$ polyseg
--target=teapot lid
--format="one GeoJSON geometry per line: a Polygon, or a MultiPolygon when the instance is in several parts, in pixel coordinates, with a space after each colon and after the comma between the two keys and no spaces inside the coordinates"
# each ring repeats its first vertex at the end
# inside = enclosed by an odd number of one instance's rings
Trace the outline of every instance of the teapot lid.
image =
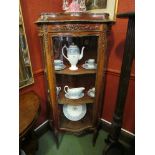
{"type": "Polygon", "coordinates": [[[71,48],[78,47],[78,46],[74,44],[74,43],[73,41],[69,47],[71,48]]]}

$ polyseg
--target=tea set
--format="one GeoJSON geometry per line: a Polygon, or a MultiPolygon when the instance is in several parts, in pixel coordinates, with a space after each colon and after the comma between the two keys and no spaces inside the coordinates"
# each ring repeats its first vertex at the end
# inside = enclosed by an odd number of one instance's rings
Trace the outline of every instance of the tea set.
{"type": "MultiPolygon", "coordinates": [[[[71,65],[69,68],[69,70],[74,71],[78,70],[77,64],[79,60],[80,60],[83,58],[83,54],[85,47],[83,46],[81,50],[81,53],[79,47],[73,43],[68,47],[65,44],[62,49],[62,54],[64,58],[68,60],[71,65]],[[65,56],[64,52],[67,51],[67,53],[65,56]]],[[[68,105],[63,105],[63,112],[66,118],[73,121],[77,121],[81,119],[85,116],[86,112],[86,104],[78,105],[72,105],[66,104],[68,105]]],[[[85,88],[83,87],[69,88],[69,86],[65,85],[67,86],[64,86],[65,97],[69,99],[79,99],[83,97],[85,88]]],[[[85,61],[85,63],[81,66],[85,69],[96,69],[96,66],[95,59],[89,59],[85,61]]],[[[55,61],[54,59],[54,64],[55,70],[61,70],[66,68],[66,66],[64,65],[62,60],[58,59],[56,59],[55,61]]],[[[92,88],[87,91],[87,95],[91,97],[95,97],[95,87],[92,88]]],[[[57,96],[58,96],[62,88],[57,86],[56,89],[57,96]]]]}
{"type": "MultiPolygon", "coordinates": [[[[68,105],[63,105],[63,112],[66,118],[72,121],[78,121],[84,117],[86,113],[86,104],[78,105],[74,105],[66,104],[68,105]]],[[[84,95],[83,91],[86,89],[84,87],[70,88],[68,86],[64,86],[65,97],[71,99],[78,99],[83,97],[84,95]]],[[[90,89],[89,89],[87,93],[87,95],[91,97],[95,97],[95,87],[94,87],[90,89]]]]}
{"type": "MultiPolygon", "coordinates": [[[[69,99],[79,99],[83,97],[84,96],[84,92],[82,92],[86,89],[83,87],[70,88],[66,85],[67,86],[64,86],[65,97],[69,99]]],[[[94,98],[95,96],[95,87],[94,87],[90,89],[89,89],[87,93],[87,95],[94,98]]],[[[58,96],[61,90],[61,87],[56,87],[56,91],[57,95],[58,96]]]]}
{"type": "MultiPolygon", "coordinates": [[[[81,53],[79,47],[73,43],[68,47],[65,45],[62,47],[62,54],[64,58],[68,60],[71,65],[69,68],[69,70],[75,71],[78,70],[77,64],[79,60],[81,60],[83,58],[83,54],[85,47],[83,46],[81,50],[81,53]],[[67,56],[63,53],[66,51],[67,51],[67,56]]],[[[81,66],[85,69],[96,69],[96,65],[97,66],[95,62],[95,59],[89,59],[81,66]]],[[[64,65],[62,60],[57,59],[55,60],[54,61],[55,70],[61,70],[65,68],[66,66],[64,65]]]]}

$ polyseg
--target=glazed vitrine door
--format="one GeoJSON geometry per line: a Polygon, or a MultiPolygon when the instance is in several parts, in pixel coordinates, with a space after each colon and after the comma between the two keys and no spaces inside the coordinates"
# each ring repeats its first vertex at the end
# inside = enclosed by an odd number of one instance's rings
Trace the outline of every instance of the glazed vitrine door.
{"type": "Polygon", "coordinates": [[[53,97],[53,104],[55,111],[55,119],[57,119],[57,126],[59,130],[74,132],[80,132],[86,129],[94,129],[96,125],[99,113],[98,111],[100,107],[99,106],[101,95],[100,91],[102,86],[104,62],[104,52],[100,52],[102,47],[103,38],[102,33],[92,33],[91,36],[89,32],[84,32],[80,34],[64,33],[50,33],[49,36],[50,43],[49,47],[51,59],[51,71],[54,71],[51,84],[55,83],[54,84],[55,98],[53,97]]]}

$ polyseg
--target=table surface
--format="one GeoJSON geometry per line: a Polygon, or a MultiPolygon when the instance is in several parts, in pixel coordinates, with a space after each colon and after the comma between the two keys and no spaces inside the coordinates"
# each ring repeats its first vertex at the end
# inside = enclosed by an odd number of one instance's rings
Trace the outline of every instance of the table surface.
{"type": "Polygon", "coordinates": [[[40,100],[38,96],[35,92],[31,91],[31,92],[26,93],[19,96],[19,132],[20,138],[24,136],[33,126],[34,124],[37,120],[38,116],[40,112],[40,100]]]}

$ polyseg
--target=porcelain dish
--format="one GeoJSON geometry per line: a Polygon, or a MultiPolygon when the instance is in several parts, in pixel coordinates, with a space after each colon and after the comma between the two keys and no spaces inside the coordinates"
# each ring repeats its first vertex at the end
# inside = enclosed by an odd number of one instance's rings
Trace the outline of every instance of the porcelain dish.
{"type": "Polygon", "coordinates": [[[77,121],[81,119],[85,116],[87,109],[86,108],[86,104],[82,104],[84,105],[63,105],[63,112],[66,118],[72,121],[77,121]]]}
{"type": "Polygon", "coordinates": [[[54,66],[55,70],[62,70],[66,68],[67,67],[63,64],[64,65],[54,66]]]}
{"type": "Polygon", "coordinates": [[[91,66],[90,68],[88,64],[84,64],[81,66],[85,69],[96,69],[97,68],[97,64],[96,63],[93,67],[91,66]]]}

